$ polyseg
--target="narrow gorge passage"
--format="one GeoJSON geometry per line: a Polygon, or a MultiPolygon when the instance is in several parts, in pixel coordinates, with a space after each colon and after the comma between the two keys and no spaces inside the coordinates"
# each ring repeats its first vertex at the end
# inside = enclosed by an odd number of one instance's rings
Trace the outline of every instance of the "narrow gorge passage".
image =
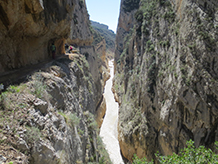
{"type": "Polygon", "coordinates": [[[112,86],[112,82],[114,74],[114,66],[112,61],[109,61],[110,73],[111,77],[110,78],[106,83],[104,97],[105,95],[106,103],[106,113],[100,132],[100,136],[101,136],[103,141],[106,146],[106,150],[107,150],[110,156],[110,158],[113,163],[114,164],[122,164],[124,163],[121,156],[120,151],[120,149],[118,139],[118,133],[117,129],[118,119],[118,111],[119,107],[117,102],[115,102],[114,96],[112,91],[111,90],[112,86]]]}

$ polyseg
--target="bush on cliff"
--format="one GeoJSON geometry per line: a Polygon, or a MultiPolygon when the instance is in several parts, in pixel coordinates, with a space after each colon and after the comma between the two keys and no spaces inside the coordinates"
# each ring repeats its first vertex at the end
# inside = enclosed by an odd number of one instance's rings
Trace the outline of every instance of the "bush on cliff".
{"type": "MultiPolygon", "coordinates": [[[[182,149],[178,154],[173,153],[173,155],[163,156],[162,156],[158,153],[157,152],[156,156],[160,164],[185,164],[183,163],[190,164],[211,164],[218,163],[218,154],[216,154],[210,149],[205,148],[204,146],[199,146],[197,149],[194,145],[194,141],[191,140],[186,142],[186,148],[182,149]]],[[[146,158],[140,159],[136,156],[134,156],[133,160],[133,164],[153,164],[153,160],[152,162],[147,162],[146,158]]],[[[218,147],[218,142],[215,142],[216,147],[218,147]]]]}
{"type": "Polygon", "coordinates": [[[139,8],[139,4],[140,0],[124,0],[123,2],[123,6],[124,12],[130,12],[135,9],[138,9],[139,8]]]}
{"type": "Polygon", "coordinates": [[[135,153],[133,159],[133,164],[153,164],[153,161],[149,162],[148,162],[146,158],[144,158],[140,159],[135,153]]]}

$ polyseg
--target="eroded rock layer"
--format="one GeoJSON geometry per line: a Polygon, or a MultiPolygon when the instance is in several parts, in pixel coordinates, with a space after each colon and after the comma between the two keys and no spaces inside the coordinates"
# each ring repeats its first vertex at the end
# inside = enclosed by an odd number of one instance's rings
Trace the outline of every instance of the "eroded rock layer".
{"type": "Polygon", "coordinates": [[[0,116],[1,121],[0,126],[1,131],[0,134],[1,139],[0,150],[0,155],[6,160],[0,162],[8,162],[42,164],[42,163],[51,164],[59,163],[68,164],[95,162],[101,161],[105,163],[110,163],[108,155],[98,135],[98,126],[95,120],[98,115],[98,113],[105,104],[104,99],[102,96],[103,92],[100,79],[100,73],[97,69],[94,76],[90,64],[98,65],[92,53],[87,59],[84,55],[73,54],[75,55],[70,55],[70,59],[65,58],[61,58],[48,64],[38,72],[32,75],[28,82],[17,86],[10,86],[7,91],[2,93],[0,97],[0,116]]]}
{"type": "Polygon", "coordinates": [[[218,87],[218,60],[217,55],[218,51],[217,47],[218,33],[218,3],[214,0],[209,1],[203,0],[194,1],[190,0],[152,0],[130,1],[122,0],[119,22],[116,41],[116,52],[115,56],[116,68],[114,87],[116,98],[120,105],[119,120],[119,139],[122,155],[130,161],[135,152],[140,158],[145,156],[149,159],[155,158],[154,154],[158,151],[164,155],[171,154],[178,151],[184,147],[186,141],[190,139],[194,140],[196,146],[203,145],[213,148],[214,141],[218,139],[217,136],[218,97],[217,93],[218,87]]]}
{"type": "MultiPolygon", "coordinates": [[[[27,77],[25,83],[9,86],[0,84],[0,163],[5,163],[56,164],[64,164],[111,163],[108,155],[104,147],[98,134],[104,115],[106,107],[105,100],[103,96],[104,84],[108,77],[107,68],[107,63],[105,57],[106,46],[104,41],[95,46],[90,46],[93,40],[90,28],[90,23],[89,18],[84,0],[55,0],[51,1],[45,0],[5,0],[0,2],[0,75],[4,75],[3,82],[9,77],[25,69],[30,70],[21,74],[27,77]],[[53,42],[56,46],[58,55],[65,52],[64,42],[74,45],[78,49],[73,53],[69,53],[49,62],[45,59],[51,58],[50,46],[53,42]],[[32,68],[31,65],[39,63],[32,68]],[[35,72],[28,75],[26,73],[35,72]],[[15,69],[15,71],[7,71],[15,69]]],[[[24,78],[14,79],[9,84],[19,83],[24,78]]]]}
{"type": "Polygon", "coordinates": [[[50,47],[53,41],[57,48],[57,54],[61,54],[65,52],[64,47],[65,39],[68,39],[68,42],[72,44],[83,45],[90,45],[92,41],[92,36],[89,29],[90,25],[89,19],[85,3],[83,0],[68,0],[60,1],[56,0],[52,1],[44,0],[22,0],[18,1],[14,0],[5,0],[0,2],[0,59],[0,73],[13,69],[22,67],[28,65],[35,64],[51,57],[50,47]]]}

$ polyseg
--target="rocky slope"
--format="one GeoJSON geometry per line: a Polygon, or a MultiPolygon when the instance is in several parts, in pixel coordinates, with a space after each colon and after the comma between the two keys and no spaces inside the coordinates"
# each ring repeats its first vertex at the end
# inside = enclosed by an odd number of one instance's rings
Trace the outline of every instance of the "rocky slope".
{"type": "Polygon", "coordinates": [[[90,45],[92,42],[92,36],[89,27],[90,22],[86,8],[85,1],[81,0],[68,0],[60,1],[56,0],[52,1],[44,0],[22,0],[18,1],[14,0],[5,0],[0,2],[0,50],[0,73],[13,69],[22,67],[28,65],[35,64],[51,57],[50,50],[51,43],[54,42],[57,48],[57,53],[61,55],[64,51],[64,44],[66,38],[68,42],[72,44],[83,45],[90,45]]]}
{"type": "Polygon", "coordinates": [[[0,163],[21,163],[40,164],[44,163],[49,164],[56,164],[107,163],[111,163],[98,134],[98,127],[100,127],[103,119],[106,107],[103,91],[105,82],[108,77],[107,69],[107,65],[105,61],[105,42],[101,42],[97,47],[91,46],[93,39],[90,28],[90,23],[84,0],[69,0],[48,2],[47,0],[35,0],[7,1],[0,1],[0,43],[1,47],[0,54],[0,73],[9,74],[9,70],[16,68],[15,74],[20,70],[32,68],[32,65],[39,62],[34,68],[41,65],[42,68],[34,73],[28,75],[28,79],[21,84],[10,86],[3,91],[0,87],[0,163]],[[64,46],[65,41],[78,47],[78,52],[73,54],[64,55],[50,62],[43,61],[49,58],[50,45],[53,41],[57,48],[57,53],[59,54],[65,51],[64,46]]]}
{"type": "Polygon", "coordinates": [[[217,140],[218,121],[217,104],[218,100],[217,96],[218,84],[217,54],[218,28],[218,3],[214,0],[207,1],[203,0],[194,1],[190,0],[172,0],[168,1],[160,0],[144,0],[130,1],[122,0],[116,42],[116,48],[115,59],[116,69],[114,85],[115,96],[120,105],[119,120],[119,140],[123,156],[130,161],[135,152],[139,157],[155,158],[154,154],[158,151],[164,155],[171,154],[178,151],[184,147],[186,140],[193,139],[196,146],[203,145],[214,148],[214,141],[217,140]]]}
{"type": "Polygon", "coordinates": [[[18,86],[10,86],[7,91],[2,93],[0,99],[1,106],[0,113],[1,111],[0,136],[1,136],[0,153],[4,160],[0,159],[0,161],[7,162],[40,164],[43,163],[49,164],[60,163],[77,163],[100,162],[111,163],[98,135],[97,124],[95,120],[96,112],[101,106],[103,100],[102,95],[102,89],[98,71],[93,74],[91,67],[88,65],[94,63],[92,54],[86,59],[84,55],[71,55],[70,59],[62,58],[47,64],[40,72],[37,72],[30,77],[29,81],[18,86]]]}

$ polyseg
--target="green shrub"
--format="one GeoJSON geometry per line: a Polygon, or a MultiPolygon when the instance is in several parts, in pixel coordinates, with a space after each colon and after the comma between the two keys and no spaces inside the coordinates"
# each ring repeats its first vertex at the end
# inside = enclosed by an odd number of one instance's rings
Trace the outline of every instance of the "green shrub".
{"type": "Polygon", "coordinates": [[[7,89],[8,92],[15,93],[19,93],[20,91],[20,87],[18,86],[10,85],[7,89]]]}
{"type": "Polygon", "coordinates": [[[133,159],[133,164],[153,164],[153,161],[149,162],[148,163],[146,158],[139,159],[139,158],[135,153],[133,159]]]}
{"type": "MultiPolygon", "coordinates": [[[[155,154],[160,164],[213,164],[218,163],[218,154],[216,154],[210,149],[205,148],[204,146],[199,146],[197,149],[194,145],[194,141],[191,140],[186,142],[186,148],[182,149],[178,154],[173,153],[173,155],[163,156],[162,157],[159,153],[155,154]]],[[[134,154],[133,160],[133,164],[151,164],[155,163],[153,161],[149,162],[147,162],[146,158],[140,159],[135,155],[134,154]]],[[[218,147],[218,142],[215,142],[216,147],[218,147]]]]}
{"type": "Polygon", "coordinates": [[[80,119],[79,116],[78,118],[76,114],[68,114],[70,115],[66,115],[67,121],[68,124],[72,126],[76,126],[80,123],[80,119]]]}
{"type": "Polygon", "coordinates": [[[62,112],[58,112],[58,114],[64,117],[65,121],[66,123],[67,121],[67,115],[66,114],[62,112]]]}
{"type": "Polygon", "coordinates": [[[27,127],[27,130],[25,135],[25,139],[28,143],[33,144],[36,142],[38,142],[40,140],[41,134],[40,130],[36,127],[27,127]]]}
{"type": "Polygon", "coordinates": [[[93,130],[97,129],[98,126],[96,121],[94,119],[88,126],[88,127],[93,129],[93,130]]]}
{"type": "Polygon", "coordinates": [[[65,120],[66,123],[70,126],[77,126],[80,122],[80,118],[76,116],[78,115],[74,114],[71,114],[73,113],[67,114],[66,114],[62,112],[58,112],[58,114],[63,116],[65,120]]]}
{"type": "Polygon", "coordinates": [[[178,74],[176,73],[174,73],[174,77],[177,79],[178,78],[178,74]]]}
{"type": "Polygon", "coordinates": [[[151,45],[150,46],[148,50],[150,52],[154,50],[154,45],[153,44],[151,45]]]}
{"type": "Polygon", "coordinates": [[[80,8],[83,8],[84,4],[84,1],[82,0],[80,0],[79,3],[80,8]]]}
{"type": "Polygon", "coordinates": [[[170,22],[173,22],[174,21],[176,16],[174,11],[172,10],[171,10],[167,12],[163,15],[163,19],[164,18],[170,22]]]}
{"type": "Polygon", "coordinates": [[[135,9],[138,9],[139,8],[139,4],[140,0],[124,0],[123,2],[123,6],[124,12],[130,12],[135,9]]]}
{"type": "MultiPolygon", "coordinates": [[[[170,163],[175,162],[173,163],[182,164],[186,163],[189,164],[211,164],[218,163],[218,155],[214,153],[211,149],[207,149],[203,146],[199,146],[197,149],[194,145],[194,141],[191,140],[186,142],[186,148],[182,149],[178,154],[173,153],[173,155],[165,156],[161,156],[157,154],[158,159],[159,157],[159,162],[162,163],[170,163]]],[[[217,145],[217,141],[215,144],[217,145]]]]}
{"type": "Polygon", "coordinates": [[[139,22],[143,22],[143,11],[142,10],[138,10],[135,14],[135,19],[139,22]]]}
{"type": "Polygon", "coordinates": [[[33,93],[34,94],[39,98],[41,98],[45,96],[45,91],[47,88],[48,87],[44,84],[43,83],[40,79],[35,79],[33,85],[34,89],[35,89],[33,93]]]}

